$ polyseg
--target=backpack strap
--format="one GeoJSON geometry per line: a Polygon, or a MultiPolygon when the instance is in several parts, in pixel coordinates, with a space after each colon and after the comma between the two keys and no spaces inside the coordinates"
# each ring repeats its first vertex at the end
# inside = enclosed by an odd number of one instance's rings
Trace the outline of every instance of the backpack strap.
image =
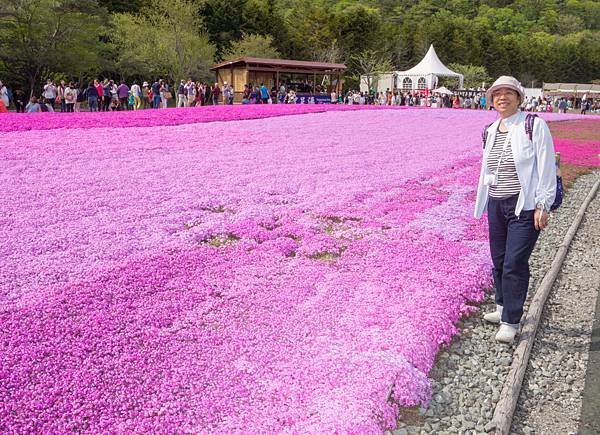
{"type": "Polygon", "coordinates": [[[488,134],[488,128],[494,123],[490,123],[484,127],[482,134],[482,142],[483,148],[484,150],[486,145],[488,134]]]}
{"type": "Polygon", "coordinates": [[[532,141],[533,131],[534,122],[538,115],[529,113],[526,116],[525,129],[526,133],[528,136],[530,141],[532,141]]]}

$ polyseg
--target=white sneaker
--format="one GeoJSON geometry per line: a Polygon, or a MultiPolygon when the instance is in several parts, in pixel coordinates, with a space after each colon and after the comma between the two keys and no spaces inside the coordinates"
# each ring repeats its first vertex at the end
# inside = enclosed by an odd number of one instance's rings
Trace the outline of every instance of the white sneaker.
{"type": "Polygon", "coordinates": [[[514,341],[518,329],[518,325],[513,325],[505,323],[502,323],[499,328],[495,338],[497,341],[505,343],[510,344],[514,341]]]}
{"type": "Polygon", "coordinates": [[[490,313],[486,313],[483,317],[484,320],[490,323],[499,324],[501,321],[503,306],[499,305],[496,305],[496,311],[490,313]]]}

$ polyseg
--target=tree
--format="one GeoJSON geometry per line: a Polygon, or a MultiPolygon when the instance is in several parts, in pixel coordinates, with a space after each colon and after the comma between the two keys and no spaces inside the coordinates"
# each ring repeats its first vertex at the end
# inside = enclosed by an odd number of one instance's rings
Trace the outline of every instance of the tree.
{"type": "Polygon", "coordinates": [[[357,81],[363,81],[367,86],[369,90],[373,89],[373,86],[378,80],[381,75],[392,70],[392,66],[387,53],[373,50],[366,50],[350,57],[351,67],[354,73],[353,79],[357,81]]]}
{"type": "Polygon", "coordinates": [[[210,43],[215,46],[217,59],[222,58],[222,53],[230,48],[231,41],[240,40],[243,35],[243,25],[244,21],[241,13],[244,9],[247,0],[204,0],[199,9],[199,13],[203,24],[203,28],[207,31],[210,43]]]}
{"type": "Polygon", "coordinates": [[[15,0],[2,7],[2,14],[0,14],[0,60],[14,77],[25,79],[32,95],[38,87],[41,81],[53,73],[62,72],[69,76],[78,77],[95,70],[98,64],[98,57],[103,45],[99,37],[103,30],[103,10],[97,7],[96,0],[15,0]]]}
{"type": "Polygon", "coordinates": [[[451,63],[447,66],[453,71],[463,75],[464,79],[463,88],[477,88],[483,85],[481,83],[486,83],[488,87],[491,84],[492,80],[487,71],[485,67],[481,66],[468,65],[464,65],[456,63],[451,63]]]}
{"type": "Polygon", "coordinates": [[[106,8],[110,13],[137,13],[143,6],[147,5],[148,1],[146,0],[98,0],[99,5],[106,8]]]}
{"type": "Polygon", "coordinates": [[[283,53],[288,53],[292,58],[305,59],[314,58],[315,54],[331,46],[336,37],[330,33],[331,14],[323,0],[298,0],[279,6],[284,24],[287,29],[288,40],[284,43],[276,42],[280,48],[284,48],[283,53]]]}
{"type": "Polygon", "coordinates": [[[335,63],[343,63],[343,53],[336,40],[334,39],[329,46],[321,48],[315,50],[312,57],[313,60],[318,62],[335,63]]]}
{"type": "Polygon", "coordinates": [[[273,37],[269,35],[265,36],[250,34],[248,35],[244,35],[241,40],[234,42],[229,50],[226,51],[223,55],[223,59],[232,59],[246,56],[264,58],[281,58],[280,53],[272,45],[273,41],[273,37]]]}
{"type": "Polygon", "coordinates": [[[370,49],[383,49],[382,42],[387,49],[388,42],[381,36],[382,19],[379,9],[371,7],[358,3],[350,1],[340,1],[331,20],[327,24],[330,29],[329,32],[339,44],[346,55],[349,56],[370,49]]]}
{"type": "Polygon", "coordinates": [[[152,77],[162,76],[176,81],[190,76],[207,80],[210,76],[209,68],[214,60],[215,48],[209,41],[207,35],[198,32],[200,21],[197,13],[198,5],[191,0],[150,0],[149,6],[142,8],[139,14],[115,14],[113,20],[114,32],[113,41],[117,54],[117,66],[120,71],[132,75],[148,75],[152,77]]]}

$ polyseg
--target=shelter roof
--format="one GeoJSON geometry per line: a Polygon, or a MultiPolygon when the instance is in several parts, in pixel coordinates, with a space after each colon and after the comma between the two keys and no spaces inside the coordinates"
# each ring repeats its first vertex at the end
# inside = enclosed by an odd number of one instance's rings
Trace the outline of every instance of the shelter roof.
{"type": "Polygon", "coordinates": [[[563,94],[583,94],[587,93],[594,94],[600,94],[600,84],[592,84],[570,83],[543,83],[543,92],[547,94],[552,93],[563,94]]]}
{"type": "Polygon", "coordinates": [[[318,71],[323,71],[346,70],[347,68],[345,64],[318,62],[281,59],[256,58],[254,57],[242,57],[236,59],[225,61],[215,65],[210,69],[214,71],[221,68],[235,66],[244,66],[249,65],[268,68],[270,69],[281,68],[287,68],[302,69],[318,71]]]}
{"type": "Polygon", "coordinates": [[[423,59],[414,67],[408,70],[396,72],[398,75],[417,76],[421,76],[433,74],[433,75],[440,76],[463,77],[462,75],[451,70],[442,63],[434,49],[433,45],[430,45],[430,47],[423,59]]]}

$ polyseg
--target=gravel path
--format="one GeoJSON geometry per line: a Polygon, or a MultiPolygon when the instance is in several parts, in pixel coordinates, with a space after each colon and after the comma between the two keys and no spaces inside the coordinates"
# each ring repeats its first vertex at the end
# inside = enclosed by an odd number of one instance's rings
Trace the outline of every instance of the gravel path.
{"type": "MultiPolygon", "coordinates": [[[[560,433],[577,433],[596,301],[600,284],[600,197],[598,194],[588,208],[586,215],[569,250],[563,267],[547,301],[535,341],[510,433],[560,433]]],[[[395,435],[431,433],[439,434],[474,433],[485,433],[484,426],[490,421],[511,363],[515,345],[509,346],[496,343],[494,339],[496,327],[485,323],[481,318],[482,313],[494,309],[493,295],[489,294],[478,313],[465,320],[461,326],[462,332],[447,349],[440,352],[437,362],[430,375],[433,380],[433,397],[428,409],[404,409],[395,435]]],[[[551,225],[539,240],[530,261],[532,274],[530,289],[536,289],[552,262],[557,249],[579,208],[594,183],[600,176],[600,170],[591,174],[580,177],[567,193],[561,209],[552,216],[551,225]]],[[[530,291],[528,302],[534,292],[530,291]]]]}

